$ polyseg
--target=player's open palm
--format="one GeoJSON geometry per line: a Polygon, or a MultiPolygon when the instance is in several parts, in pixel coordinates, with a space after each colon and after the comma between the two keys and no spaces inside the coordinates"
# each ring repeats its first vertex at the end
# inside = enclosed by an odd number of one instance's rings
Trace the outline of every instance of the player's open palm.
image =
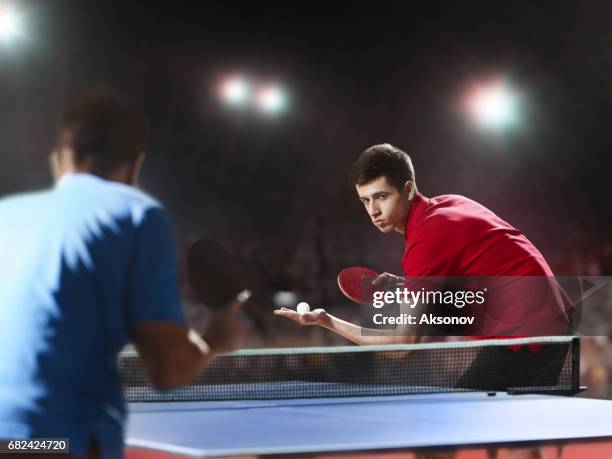
{"type": "Polygon", "coordinates": [[[327,312],[323,309],[315,309],[315,310],[303,313],[300,313],[294,310],[282,307],[274,311],[274,314],[286,317],[301,325],[322,325],[326,317],[327,312]]]}

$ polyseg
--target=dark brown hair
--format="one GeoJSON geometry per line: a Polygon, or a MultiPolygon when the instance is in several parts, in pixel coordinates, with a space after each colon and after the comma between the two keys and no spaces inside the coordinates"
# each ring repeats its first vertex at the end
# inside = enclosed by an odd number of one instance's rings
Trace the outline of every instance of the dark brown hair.
{"type": "Polygon", "coordinates": [[[76,162],[81,162],[86,159],[91,159],[93,172],[100,173],[109,172],[122,164],[138,157],[144,150],[148,140],[149,130],[147,121],[143,111],[129,96],[108,88],[99,87],[85,91],[69,101],[60,116],[58,146],[69,147],[74,151],[76,162]]]}
{"type": "Polygon", "coordinates": [[[406,181],[415,181],[415,174],[411,159],[408,154],[396,147],[387,143],[372,146],[362,152],[352,166],[350,174],[351,182],[355,185],[362,185],[372,181],[382,176],[386,177],[389,183],[401,191],[406,181]]]}

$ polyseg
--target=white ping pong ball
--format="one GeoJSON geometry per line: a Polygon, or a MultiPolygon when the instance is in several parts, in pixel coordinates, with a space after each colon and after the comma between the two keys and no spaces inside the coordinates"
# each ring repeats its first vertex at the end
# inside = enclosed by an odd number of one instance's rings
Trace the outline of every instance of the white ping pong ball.
{"type": "Polygon", "coordinates": [[[310,310],[309,304],[305,302],[300,302],[297,306],[296,311],[301,314],[309,312],[310,310]]]}

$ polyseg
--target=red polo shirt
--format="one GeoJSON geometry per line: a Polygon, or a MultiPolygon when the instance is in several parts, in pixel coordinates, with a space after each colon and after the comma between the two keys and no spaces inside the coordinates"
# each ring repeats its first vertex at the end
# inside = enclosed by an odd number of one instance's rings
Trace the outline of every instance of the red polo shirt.
{"type": "Polygon", "coordinates": [[[569,322],[568,316],[573,312],[573,306],[554,278],[551,270],[543,256],[523,234],[479,203],[458,195],[445,195],[427,198],[418,193],[411,205],[407,219],[405,238],[406,247],[402,263],[404,273],[407,277],[416,276],[469,277],[488,276],[484,283],[505,284],[504,288],[499,289],[487,299],[485,314],[477,318],[478,325],[473,334],[491,336],[534,336],[559,334],[564,332],[569,322]]]}

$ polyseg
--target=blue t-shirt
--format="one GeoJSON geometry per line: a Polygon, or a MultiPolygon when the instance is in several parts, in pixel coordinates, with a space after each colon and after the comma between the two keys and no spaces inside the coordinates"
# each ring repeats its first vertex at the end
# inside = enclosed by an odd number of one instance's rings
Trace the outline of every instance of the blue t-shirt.
{"type": "Polygon", "coordinates": [[[0,200],[0,438],[69,437],[72,452],[78,454],[85,452],[91,440],[96,440],[104,457],[122,457],[125,408],[116,362],[118,353],[128,341],[128,332],[131,326],[143,321],[162,320],[185,323],[180,307],[174,250],[169,223],[164,211],[155,200],[135,188],[86,174],[73,174],[64,177],[51,190],[14,196],[0,200]]]}

